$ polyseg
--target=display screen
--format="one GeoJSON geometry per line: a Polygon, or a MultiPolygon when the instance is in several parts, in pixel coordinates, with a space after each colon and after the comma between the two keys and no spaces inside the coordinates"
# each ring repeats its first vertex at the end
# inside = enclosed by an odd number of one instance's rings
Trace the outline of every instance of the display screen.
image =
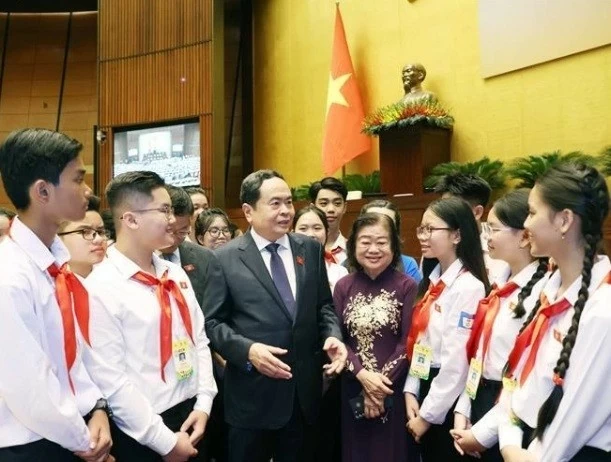
{"type": "Polygon", "coordinates": [[[200,185],[200,138],[199,123],[193,122],[147,128],[129,129],[122,131],[115,131],[114,136],[114,154],[113,177],[126,172],[140,170],[155,171],[169,184],[180,187],[200,185]]]}

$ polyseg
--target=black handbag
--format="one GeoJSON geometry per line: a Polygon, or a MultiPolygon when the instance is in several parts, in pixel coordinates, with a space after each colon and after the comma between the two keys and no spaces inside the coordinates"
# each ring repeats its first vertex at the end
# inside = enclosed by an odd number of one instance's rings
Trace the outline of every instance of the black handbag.
{"type": "MultiPolygon", "coordinates": [[[[349,400],[349,404],[354,418],[357,420],[363,419],[365,417],[364,410],[364,397],[361,393],[357,396],[349,400]]],[[[392,395],[387,395],[384,399],[384,406],[386,415],[391,408],[392,410],[394,400],[392,395]]]]}

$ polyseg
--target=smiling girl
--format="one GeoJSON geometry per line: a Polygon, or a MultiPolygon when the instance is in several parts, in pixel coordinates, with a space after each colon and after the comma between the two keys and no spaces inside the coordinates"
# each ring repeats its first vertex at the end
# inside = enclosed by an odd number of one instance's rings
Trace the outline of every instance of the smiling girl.
{"type": "Polygon", "coordinates": [[[452,427],[453,409],[457,399],[462,392],[468,369],[468,364],[464,353],[479,300],[485,296],[489,288],[479,236],[479,232],[470,205],[462,199],[452,197],[432,202],[423,215],[421,224],[417,229],[417,236],[421,246],[423,258],[435,258],[438,262],[430,275],[426,275],[420,285],[420,293],[426,292],[414,309],[411,328],[407,341],[407,355],[412,364],[404,389],[409,431],[422,445],[422,458],[424,462],[451,461],[461,458],[455,450],[449,431],[452,427]]]}

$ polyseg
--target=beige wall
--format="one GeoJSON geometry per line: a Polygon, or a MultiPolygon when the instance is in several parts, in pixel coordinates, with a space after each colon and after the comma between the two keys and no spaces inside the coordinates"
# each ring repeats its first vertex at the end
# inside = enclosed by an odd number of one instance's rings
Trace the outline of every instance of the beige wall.
{"type": "MultiPolygon", "coordinates": [[[[597,152],[611,141],[611,45],[485,80],[481,78],[478,25],[477,0],[386,0],[340,2],[350,50],[367,111],[398,100],[402,95],[400,68],[410,61],[421,61],[429,73],[424,87],[436,93],[456,118],[452,147],[452,159],[460,161],[477,159],[485,155],[504,159],[558,149],[597,152]]],[[[274,167],[284,173],[292,185],[313,181],[323,175],[320,159],[335,7],[334,0],[263,0],[255,2],[254,21],[254,112],[255,168],[274,167]]],[[[369,172],[378,166],[377,141],[373,153],[349,164],[347,171],[369,172]]]]}

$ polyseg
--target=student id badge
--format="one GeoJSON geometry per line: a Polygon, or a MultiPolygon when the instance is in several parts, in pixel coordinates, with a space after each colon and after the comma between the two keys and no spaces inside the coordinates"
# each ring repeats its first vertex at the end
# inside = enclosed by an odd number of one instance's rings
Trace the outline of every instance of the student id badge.
{"type": "Polygon", "coordinates": [[[516,388],[517,384],[517,380],[514,378],[507,377],[503,377],[502,381],[503,389],[505,392],[509,392],[509,393],[513,392],[516,388]]]}
{"type": "Polygon", "coordinates": [[[191,361],[191,344],[189,340],[185,338],[173,341],[172,346],[172,351],[177,380],[182,381],[190,378],[193,374],[193,365],[191,361]]]}
{"type": "Polygon", "coordinates": [[[476,359],[472,357],[466,383],[466,392],[470,399],[474,401],[482,374],[482,362],[476,359]]]}
{"type": "Polygon", "coordinates": [[[416,344],[413,351],[412,360],[409,373],[412,376],[426,381],[429,377],[432,359],[432,348],[429,347],[422,344],[416,344]]]}

